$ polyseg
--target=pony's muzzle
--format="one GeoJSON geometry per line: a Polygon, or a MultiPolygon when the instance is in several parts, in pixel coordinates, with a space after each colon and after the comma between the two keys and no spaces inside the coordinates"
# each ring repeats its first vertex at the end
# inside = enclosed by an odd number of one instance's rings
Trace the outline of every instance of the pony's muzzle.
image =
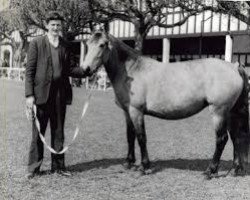
{"type": "Polygon", "coordinates": [[[87,66],[85,70],[87,71],[85,72],[90,72],[91,71],[90,66],[87,66]]]}
{"type": "Polygon", "coordinates": [[[90,66],[87,66],[85,69],[85,73],[90,74],[92,73],[91,70],[90,66]]]}

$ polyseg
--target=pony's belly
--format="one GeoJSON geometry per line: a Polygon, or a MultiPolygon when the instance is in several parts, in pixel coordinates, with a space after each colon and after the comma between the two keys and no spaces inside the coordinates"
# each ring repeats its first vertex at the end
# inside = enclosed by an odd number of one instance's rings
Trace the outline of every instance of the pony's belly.
{"type": "Polygon", "coordinates": [[[207,106],[207,103],[204,101],[199,101],[191,104],[183,105],[170,105],[166,103],[161,103],[154,105],[150,106],[146,111],[145,114],[161,118],[166,119],[181,119],[189,117],[199,112],[207,106]]]}

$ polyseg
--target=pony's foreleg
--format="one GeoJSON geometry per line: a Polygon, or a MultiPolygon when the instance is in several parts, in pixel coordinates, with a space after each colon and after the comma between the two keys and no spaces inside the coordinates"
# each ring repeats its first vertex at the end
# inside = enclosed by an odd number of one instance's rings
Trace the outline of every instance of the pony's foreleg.
{"type": "Polygon", "coordinates": [[[130,107],[129,110],[130,117],[133,123],[135,130],[136,135],[141,152],[141,158],[142,172],[145,174],[150,173],[150,163],[148,155],[147,146],[147,140],[146,136],[144,120],[144,116],[143,112],[136,108],[132,107],[130,107]]]}
{"type": "Polygon", "coordinates": [[[128,146],[128,152],[126,160],[126,163],[124,164],[125,168],[130,169],[134,164],[136,159],[135,156],[135,137],[136,139],[135,129],[132,121],[128,113],[126,112],[125,111],[126,125],[127,138],[128,146]]]}
{"type": "Polygon", "coordinates": [[[226,121],[226,117],[217,113],[213,113],[213,121],[215,129],[216,137],[216,146],[214,154],[211,162],[209,166],[205,172],[204,173],[206,176],[206,178],[210,179],[212,176],[217,174],[218,172],[218,168],[221,156],[225,146],[228,140],[227,127],[226,121]]]}

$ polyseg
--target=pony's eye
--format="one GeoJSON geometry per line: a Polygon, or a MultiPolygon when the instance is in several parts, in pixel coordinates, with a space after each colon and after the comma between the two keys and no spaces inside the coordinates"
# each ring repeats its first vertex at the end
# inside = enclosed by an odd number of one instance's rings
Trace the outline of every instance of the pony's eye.
{"type": "Polygon", "coordinates": [[[100,47],[103,48],[105,47],[105,44],[100,44],[100,47]]]}

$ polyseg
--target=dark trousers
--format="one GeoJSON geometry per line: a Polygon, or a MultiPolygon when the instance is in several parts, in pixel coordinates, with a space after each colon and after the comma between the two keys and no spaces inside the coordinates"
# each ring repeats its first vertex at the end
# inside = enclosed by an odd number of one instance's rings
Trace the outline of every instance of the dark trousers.
{"type": "MultiPolygon", "coordinates": [[[[53,85],[51,87],[49,98],[46,104],[41,105],[37,105],[37,117],[39,121],[40,125],[40,130],[42,135],[45,135],[46,128],[49,120],[50,121],[51,135],[51,147],[56,151],[60,151],[63,149],[64,137],[64,126],[66,110],[66,103],[64,102],[64,98],[61,98],[61,94],[60,90],[57,86],[53,85]]],[[[43,157],[44,146],[39,136],[38,131],[34,122],[33,121],[32,130],[32,139],[29,153],[28,168],[28,172],[38,172],[42,163],[43,157]]],[[[51,154],[52,161],[51,166],[51,170],[56,170],[65,169],[65,163],[64,154],[57,155],[55,154],[51,154]]]]}

